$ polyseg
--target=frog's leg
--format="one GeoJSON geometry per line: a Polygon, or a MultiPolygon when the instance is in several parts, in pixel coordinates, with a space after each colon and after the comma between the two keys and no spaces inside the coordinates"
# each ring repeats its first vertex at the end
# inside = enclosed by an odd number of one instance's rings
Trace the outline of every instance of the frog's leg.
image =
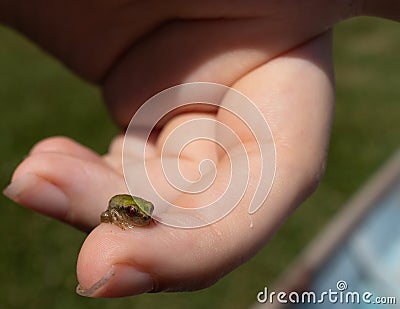
{"type": "Polygon", "coordinates": [[[119,213],[117,210],[113,209],[110,212],[111,219],[110,222],[118,226],[122,229],[124,230],[125,228],[125,223],[123,218],[119,213]]]}
{"type": "Polygon", "coordinates": [[[122,223],[126,226],[125,227],[130,229],[134,228],[134,224],[133,224],[129,222],[126,221],[122,223]]]}
{"type": "Polygon", "coordinates": [[[104,223],[110,223],[111,221],[111,219],[108,211],[107,210],[102,212],[100,217],[100,221],[104,223]]]}

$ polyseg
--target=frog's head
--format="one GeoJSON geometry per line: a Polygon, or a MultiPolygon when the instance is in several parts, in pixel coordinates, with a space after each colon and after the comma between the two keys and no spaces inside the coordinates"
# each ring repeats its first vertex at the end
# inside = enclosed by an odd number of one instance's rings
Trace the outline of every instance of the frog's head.
{"type": "Polygon", "coordinates": [[[113,197],[110,201],[110,208],[118,209],[118,213],[122,216],[125,221],[130,223],[136,226],[142,226],[146,225],[150,223],[151,218],[154,208],[153,204],[141,198],[129,195],[118,195],[113,197]]]}

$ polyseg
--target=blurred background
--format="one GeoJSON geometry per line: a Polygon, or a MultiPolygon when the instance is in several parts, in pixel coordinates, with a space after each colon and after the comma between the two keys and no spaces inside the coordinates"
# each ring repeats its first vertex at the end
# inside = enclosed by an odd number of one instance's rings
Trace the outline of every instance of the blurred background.
{"type": "MultiPolygon", "coordinates": [[[[274,281],[307,244],[340,209],[343,204],[385,161],[400,146],[400,56],[400,25],[392,22],[369,18],[360,18],[343,23],[335,28],[335,66],[337,82],[337,103],[326,175],[318,191],[293,214],[272,240],[257,256],[210,288],[198,292],[150,294],[123,299],[111,300],[86,299],[75,294],[76,280],[75,267],[78,251],[85,238],[85,234],[63,224],[27,210],[0,195],[0,276],[0,308],[99,308],[140,308],[168,307],[173,308],[202,308],[206,306],[216,308],[247,308],[256,301],[257,292],[268,286],[273,286],[274,281]]],[[[103,104],[98,90],[84,83],[56,62],[23,38],[5,28],[0,27],[0,187],[4,188],[8,183],[14,169],[36,142],[46,137],[56,135],[66,135],[102,153],[106,152],[109,141],[118,131],[111,121],[103,104]]]]}

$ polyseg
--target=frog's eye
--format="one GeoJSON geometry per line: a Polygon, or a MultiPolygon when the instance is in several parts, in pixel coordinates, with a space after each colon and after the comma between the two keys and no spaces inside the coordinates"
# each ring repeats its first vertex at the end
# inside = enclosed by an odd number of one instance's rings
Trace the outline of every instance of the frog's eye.
{"type": "Polygon", "coordinates": [[[126,214],[130,217],[135,217],[137,215],[138,211],[135,207],[132,206],[126,209],[126,214]]]}

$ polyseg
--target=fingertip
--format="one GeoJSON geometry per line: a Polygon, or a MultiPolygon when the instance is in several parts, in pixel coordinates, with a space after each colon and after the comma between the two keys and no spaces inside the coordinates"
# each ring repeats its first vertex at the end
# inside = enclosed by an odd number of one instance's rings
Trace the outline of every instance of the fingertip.
{"type": "Polygon", "coordinates": [[[64,219],[68,209],[68,198],[60,188],[41,177],[36,175],[33,173],[28,173],[21,176],[11,183],[4,189],[3,194],[12,200],[21,204],[33,210],[62,220],[64,219]]]}

